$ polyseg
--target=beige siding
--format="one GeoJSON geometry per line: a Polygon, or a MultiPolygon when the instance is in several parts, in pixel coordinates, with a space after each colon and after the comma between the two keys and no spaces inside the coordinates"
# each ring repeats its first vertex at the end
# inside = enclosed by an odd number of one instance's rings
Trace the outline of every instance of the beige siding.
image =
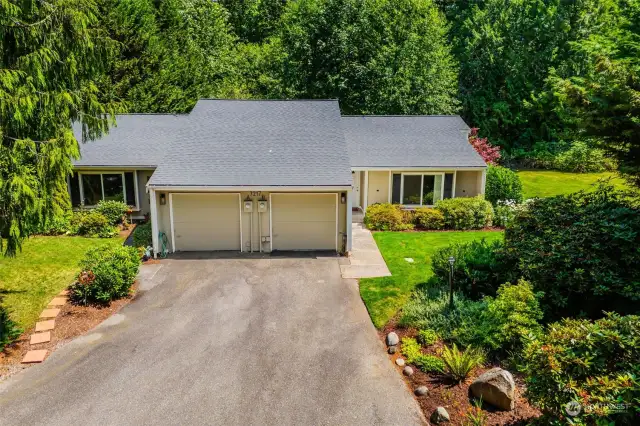
{"type": "Polygon", "coordinates": [[[385,203],[389,202],[389,171],[369,171],[368,176],[368,195],[367,204],[370,205],[377,203],[385,203]]]}
{"type": "MultiPolygon", "coordinates": [[[[170,215],[169,202],[169,193],[156,192],[156,204],[158,215],[158,232],[164,232],[167,238],[167,251],[173,251],[172,243],[171,238],[170,215]],[[161,194],[165,194],[166,198],[166,204],[161,206],[160,202],[161,198],[161,194]]],[[[160,250],[162,242],[159,238],[160,250]]]]}
{"type": "Polygon", "coordinates": [[[146,190],[146,186],[148,179],[154,172],[150,170],[137,170],[138,197],[140,212],[133,215],[138,216],[143,216],[150,213],[150,195],[146,190]]]}
{"type": "Polygon", "coordinates": [[[212,194],[208,193],[190,194],[184,194],[174,193],[172,201],[173,213],[173,220],[176,251],[193,251],[226,250],[240,251],[240,206],[238,193],[212,194]]]}
{"type": "Polygon", "coordinates": [[[456,175],[455,190],[455,197],[473,197],[482,193],[482,171],[458,171],[456,175]]]}
{"type": "Polygon", "coordinates": [[[272,195],[272,236],[273,250],[338,250],[336,243],[338,236],[336,222],[337,218],[336,203],[340,203],[339,194],[289,194],[280,193],[272,195]]]}

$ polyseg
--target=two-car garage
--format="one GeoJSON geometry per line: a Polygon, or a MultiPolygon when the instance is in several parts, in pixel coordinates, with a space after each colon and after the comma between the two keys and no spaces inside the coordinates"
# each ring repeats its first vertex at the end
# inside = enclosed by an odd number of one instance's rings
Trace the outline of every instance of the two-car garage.
{"type": "Polygon", "coordinates": [[[165,231],[176,251],[258,251],[323,250],[340,251],[342,240],[340,236],[340,193],[271,193],[260,193],[258,197],[253,193],[174,193],[168,194],[169,229],[165,231]],[[257,200],[267,204],[266,211],[258,211],[257,200]],[[254,204],[246,206],[248,201],[254,204]]]}

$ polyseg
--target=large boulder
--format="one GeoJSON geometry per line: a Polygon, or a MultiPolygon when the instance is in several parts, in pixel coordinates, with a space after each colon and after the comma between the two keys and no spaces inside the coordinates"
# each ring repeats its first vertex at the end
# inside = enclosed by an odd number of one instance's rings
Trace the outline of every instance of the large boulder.
{"type": "Polygon", "coordinates": [[[513,377],[509,371],[497,367],[486,372],[480,376],[471,384],[470,389],[474,396],[502,410],[509,411],[514,409],[515,399],[515,383],[513,377]]]}

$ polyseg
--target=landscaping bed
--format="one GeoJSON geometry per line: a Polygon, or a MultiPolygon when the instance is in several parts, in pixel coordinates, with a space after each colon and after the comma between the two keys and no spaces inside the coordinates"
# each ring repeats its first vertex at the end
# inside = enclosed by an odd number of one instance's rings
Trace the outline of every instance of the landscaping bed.
{"type": "MultiPolygon", "coordinates": [[[[452,383],[440,374],[426,373],[413,365],[414,374],[409,377],[402,373],[402,367],[397,366],[395,362],[397,358],[404,358],[399,349],[396,353],[388,355],[390,360],[404,379],[412,393],[420,386],[428,387],[428,393],[423,396],[415,396],[426,418],[429,419],[433,412],[439,407],[444,407],[450,415],[450,422],[446,424],[457,425],[466,425],[467,413],[474,409],[474,399],[470,392],[469,387],[473,380],[492,368],[500,367],[500,363],[488,362],[481,367],[476,368],[466,380],[459,384],[452,383]]],[[[513,374],[516,385],[516,399],[514,411],[501,411],[484,402],[481,410],[486,416],[486,424],[495,425],[525,425],[532,419],[540,415],[540,411],[531,406],[527,400],[522,395],[524,387],[522,377],[517,374],[513,374]]],[[[407,337],[416,338],[417,330],[413,328],[400,328],[395,317],[379,333],[380,338],[386,346],[386,337],[389,332],[395,332],[401,339],[407,337]]],[[[423,354],[438,355],[443,347],[443,343],[439,341],[423,349],[423,354]]],[[[402,348],[400,343],[398,349],[402,348]]]]}
{"type": "Polygon", "coordinates": [[[20,364],[27,351],[46,349],[50,353],[77,337],[86,333],[117,312],[134,299],[137,289],[137,281],[133,286],[129,297],[112,301],[109,305],[96,305],[80,306],[69,302],[60,308],[60,312],[55,319],[55,329],[51,331],[51,342],[30,345],[29,340],[36,326],[32,326],[21,335],[16,342],[6,347],[0,354],[0,381],[4,380],[10,376],[30,366],[32,364],[20,364]]]}

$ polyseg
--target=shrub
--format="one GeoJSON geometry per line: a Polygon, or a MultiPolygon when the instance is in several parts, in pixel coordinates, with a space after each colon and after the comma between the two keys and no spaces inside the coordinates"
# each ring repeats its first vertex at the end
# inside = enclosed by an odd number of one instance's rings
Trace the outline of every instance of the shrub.
{"type": "Polygon", "coordinates": [[[506,227],[510,225],[513,221],[515,217],[517,209],[516,205],[512,202],[508,201],[499,201],[497,205],[494,208],[494,225],[500,227],[506,227]]]}
{"type": "Polygon", "coordinates": [[[527,384],[526,396],[530,402],[538,407],[551,419],[566,416],[565,407],[569,402],[578,401],[584,409],[578,418],[572,418],[582,424],[636,424],[640,397],[640,316],[621,316],[611,313],[596,322],[582,319],[566,319],[548,326],[546,333],[531,341],[523,351],[524,370],[527,384]],[[615,412],[615,407],[622,407],[621,412],[615,412]]]}
{"type": "Polygon", "coordinates": [[[415,365],[426,373],[442,373],[444,370],[444,364],[441,359],[432,355],[422,354],[420,346],[414,338],[402,338],[402,353],[406,358],[408,362],[415,365]]]}
{"type": "Polygon", "coordinates": [[[72,214],[71,209],[56,216],[51,220],[41,226],[36,232],[38,234],[51,236],[62,235],[70,231],[70,223],[72,218],[72,214]]]}
{"type": "Polygon", "coordinates": [[[134,229],[132,237],[133,241],[133,245],[136,247],[146,247],[152,245],[152,233],[151,222],[144,222],[146,223],[138,224],[134,229]]]}
{"type": "Polygon", "coordinates": [[[117,235],[118,231],[114,226],[109,224],[108,219],[102,214],[95,210],[87,212],[81,212],[75,213],[71,221],[70,229],[70,233],[92,237],[109,238],[117,235]]]}
{"type": "Polygon", "coordinates": [[[0,305],[0,351],[4,350],[4,347],[10,344],[18,338],[22,332],[22,331],[17,325],[10,317],[8,311],[4,307],[0,305]]]}
{"type": "Polygon", "coordinates": [[[493,221],[493,209],[490,203],[481,196],[470,198],[454,198],[441,200],[436,203],[436,209],[440,210],[444,217],[444,223],[447,228],[459,230],[480,229],[491,226],[493,221]]]}
{"type": "Polygon", "coordinates": [[[430,230],[439,230],[444,228],[444,217],[441,211],[431,208],[417,208],[414,212],[414,223],[420,228],[430,230]]]}
{"type": "Polygon", "coordinates": [[[614,167],[613,162],[605,157],[604,151],[590,147],[586,142],[574,142],[569,149],[557,155],[554,163],[554,167],[562,171],[579,173],[600,172],[607,170],[613,170],[614,167]]]}
{"type": "Polygon", "coordinates": [[[128,296],[139,269],[140,260],[136,249],[132,247],[117,246],[109,248],[95,248],[88,251],[80,265],[81,271],[78,276],[78,282],[71,286],[71,296],[76,302],[85,304],[93,302],[98,303],[108,303],[112,300],[128,296]]]}
{"type": "Polygon", "coordinates": [[[500,159],[501,155],[499,146],[493,146],[489,143],[487,138],[480,138],[478,135],[479,128],[472,128],[469,134],[469,142],[480,155],[487,164],[496,164],[500,159]]]}
{"type": "Polygon", "coordinates": [[[507,283],[501,286],[498,290],[496,298],[484,297],[487,309],[483,310],[474,330],[476,334],[472,339],[477,346],[481,346],[492,351],[506,352],[521,349],[524,339],[541,334],[542,328],[538,322],[542,319],[542,312],[538,300],[540,296],[534,293],[531,284],[521,279],[516,285],[507,283]]]}
{"type": "Polygon", "coordinates": [[[399,205],[385,204],[374,204],[368,207],[365,215],[364,222],[367,228],[374,230],[395,231],[410,229],[413,228],[411,224],[406,222],[408,219],[399,205]]]}
{"type": "Polygon", "coordinates": [[[482,398],[478,399],[480,400],[475,400],[473,406],[468,408],[465,414],[465,418],[462,422],[462,426],[485,426],[489,423],[489,419],[487,414],[483,411],[482,406],[482,398]]]}
{"type": "Polygon", "coordinates": [[[449,257],[453,256],[455,260],[453,277],[455,289],[461,291],[468,296],[478,299],[485,295],[495,295],[499,286],[506,281],[510,281],[517,277],[512,277],[512,266],[508,264],[503,253],[503,243],[499,241],[488,242],[484,239],[463,243],[453,244],[436,251],[432,257],[432,266],[435,282],[443,286],[448,286],[450,269],[449,257]]]}
{"type": "Polygon", "coordinates": [[[439,337],[437,333],[433,330],[429,329],[423,329],[425,330],[420,330],[418,333],[418,340],[422,345],[429,346],[434,344],[438,341],[439,337]]]}
{"type": "Polygon", "coordinates": [[[484,354],[479,350],[472,347],[467,347],[462,353],[458,348],[456,344],[454,343],[451,348],[445,346],[441,354],[445,369],[445,374],[451,378],[454,382],[461,382],[477,367],[481,365],[484,361],[484,354]]]}
{"type": "Polygon", "coordinates": [[[517,173],[508,168],[497,166],[489,166],[487,172],[485,190],[485,198],[495,206],[500,201],[510,200],[518,203],[523,200],[522,183],[517,173]]]}
{"type": "Polygon", "coordinates": [[[104,215],[107,219],[110,225],[116,225],[126,220],[126,215],[129,210],[129,206],[122,201],[108,200],[100,200],[95,210],[96,211],[104,215]]]}
{"type": "Polygon", "coordinates": [[[544,292],[542,303],[547,319],[584,314],[593,318],[600,316],[603,310],[625,313],[634,313],[640,309],[640,264],[638,260],[640,252],[640,211],[631,201],[609,186],[601,186],[594,191],[532,200],[526,209],[517,213],[513,223],[506,229],[504,254],[516,266],[520,275],[531,282],[535,290],[544,292]]]}

